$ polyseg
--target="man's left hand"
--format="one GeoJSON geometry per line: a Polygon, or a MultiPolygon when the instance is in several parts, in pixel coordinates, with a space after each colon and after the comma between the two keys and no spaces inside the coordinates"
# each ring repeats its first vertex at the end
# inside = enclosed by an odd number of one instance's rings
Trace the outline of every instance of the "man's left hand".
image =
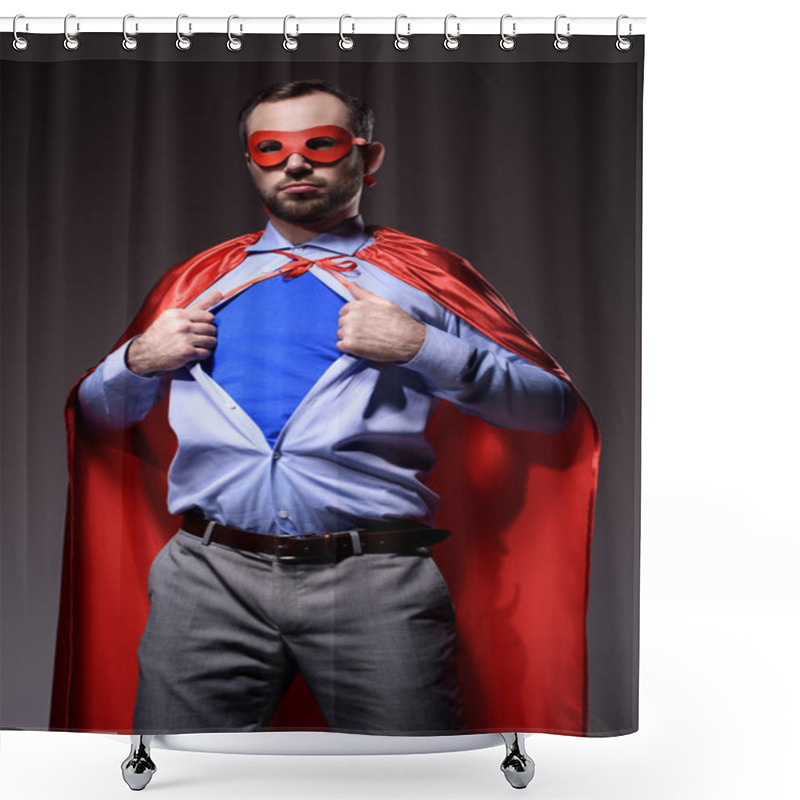
{"type": "Polygon", "coordinates": [[[426,326],[413,318],[393,303],[361,287],[352,281],[348,281],[348,288],[356,300],[347,303],[340,309],[337,346],[340,351],[378,362],[405,362],[411,360],[419,351],[426,337],[426,326]]]}

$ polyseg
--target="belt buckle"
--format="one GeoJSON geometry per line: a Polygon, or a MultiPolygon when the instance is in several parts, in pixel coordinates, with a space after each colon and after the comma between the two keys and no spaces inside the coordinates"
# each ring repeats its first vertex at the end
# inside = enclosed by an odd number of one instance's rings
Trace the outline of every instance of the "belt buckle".
{"type": "Polygon", "coordinates": [[[288,536],[279,536],[276,547],[276,554],[278,562],[290,562],[299,561],[298,557],[290,554],[286,554],[285,552],[289,544],[281,540],[292,538],[288,536]]]}
{"type": "Polygon", "coordinates": [[[333,537],[331,533],[319,534],[309,533],[299,535],[279,536],[276,547],[277,551],[276,556],[278,561],[282,563],[296,563],[313,562],[334,560],[335,554],[333,546],[333,537]],[[285,553],[288,548],[288,540],[322,540],[324,543],[324,553],[320,555],[297,556],[285,553]]]}

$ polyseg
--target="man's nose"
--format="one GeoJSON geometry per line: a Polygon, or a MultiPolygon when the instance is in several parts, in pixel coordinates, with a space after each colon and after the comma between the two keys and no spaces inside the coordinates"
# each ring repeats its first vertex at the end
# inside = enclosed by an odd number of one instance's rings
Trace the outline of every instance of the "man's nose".
{"type": "Polygon", "coordinates": [[[286,162],[285,169],[287,171],[296,171],[299,169],[307,169],[311,168],[310,163],[299,152],[295,152],[290,154],[286,162]]]}

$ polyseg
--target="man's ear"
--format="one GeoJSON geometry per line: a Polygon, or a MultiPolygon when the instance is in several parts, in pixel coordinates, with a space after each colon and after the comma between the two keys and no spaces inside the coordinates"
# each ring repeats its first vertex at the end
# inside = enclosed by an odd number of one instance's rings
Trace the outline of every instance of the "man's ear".
{"type": "Polygon", "coordinates": [[[379,142],[372,142],[367,144],[364,150],[364,162],[366,174],[371,174],[377,171],[383,162],[385,156],[386,150],[385,146],[379,142]]]}

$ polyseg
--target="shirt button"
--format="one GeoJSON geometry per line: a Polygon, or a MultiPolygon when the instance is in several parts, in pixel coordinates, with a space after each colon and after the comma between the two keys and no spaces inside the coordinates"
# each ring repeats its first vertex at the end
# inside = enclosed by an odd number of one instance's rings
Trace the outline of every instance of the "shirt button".
{"type": "Polygon", "coordinates": [[[290,515],[288,511],[284,509],[282,509],[278,512],[278,516],[282,519],[288,519],[290,515]]]}
{"type": "Polygon", "coordinates": [[[236,408],[236,404],[234,402],[228,401],[226,404],[227,408],[231,409],[235,409],[236,408]]]}
{"type": "Polygon", "coordinates": [[[272,456],[272,460],[275,461],[279,460],[282,454],[280,451],[275,451],[272,456]]]}

